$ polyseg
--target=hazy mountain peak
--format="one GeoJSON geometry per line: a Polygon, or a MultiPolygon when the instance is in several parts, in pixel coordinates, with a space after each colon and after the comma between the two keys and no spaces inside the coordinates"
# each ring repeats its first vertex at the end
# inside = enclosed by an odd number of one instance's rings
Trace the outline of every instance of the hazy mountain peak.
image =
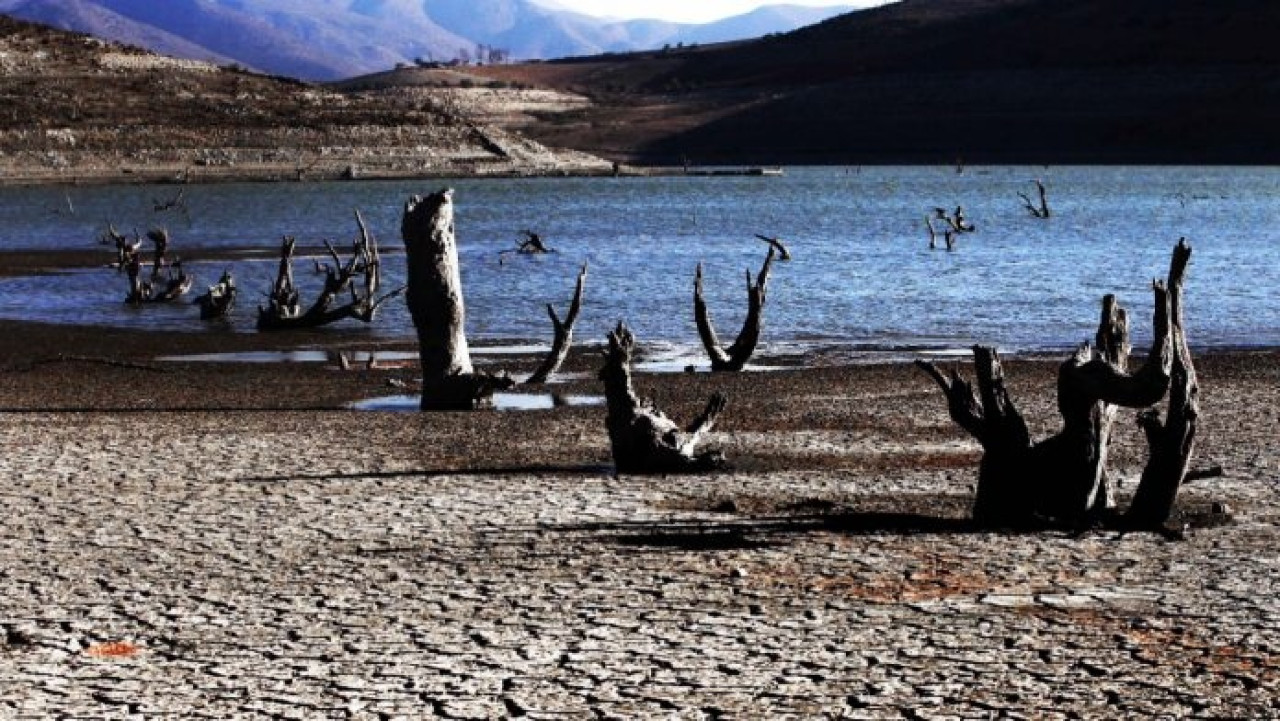
{"type": "Polygon", "coordinates": [[[420,60],[448,61],[475,57],[478,44],[502,51],[509,57],[531,59],[650,49],[666,44],[715,42],[789,30],[830,16],[841,10],[795,7],[767,8],[702,26],[650,20],[612,21],[558,8],[553,0],[163,0],[0,0],[0,12],[186,57],[238,63],[271,73],[324,80],[369,73],[420,60]]]}

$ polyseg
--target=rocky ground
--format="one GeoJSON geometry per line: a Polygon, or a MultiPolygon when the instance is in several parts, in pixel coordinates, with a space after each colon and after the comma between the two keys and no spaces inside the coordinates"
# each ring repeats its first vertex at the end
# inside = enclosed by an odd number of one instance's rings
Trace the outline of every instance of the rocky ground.
{"type": "MultiPolygon", "coordinates": [[[[1201,359],[1204,426],[1196,465],[1221,464],[1227,475],[1183,490],[1178,534],[1003,533],[975,528],[965,521],[978,449],[948,423],[942,401],[926,377],[905,366],[841,367],[730,375],[641,375],[638,384],[680,419],[692,416],[712,390],[726,390],[731,404],[712,440],[736,463],[730,473],[685,478],[617,476],[611,470],[601,407],[462,414],[375,413],[340,410],[349,399],[392,393],[409,368],[340,371],[326,366],[164,364],[152,360],[160,341],[142,335],[10,324],[0,371],[0,508],[0,717],[5,718],[552,718],[960,718],[1273,717],[1280,713],[1276,524],[1280,516],[1280,354],[1223,354],[1201,359]]],[[[1052,362],[1016,362],[1006,371],[1038,435],[1053,427],[1052,362]]],[[[1113,463],[1128,491],[1143,461],[1136,432],[1123,423],[1113,463]]],[[[597,393],[588,354],[574,359],[566,392],[597,393]]],[[[207,340],[186,337],[177,351],[195,351],[207,340]]]]}

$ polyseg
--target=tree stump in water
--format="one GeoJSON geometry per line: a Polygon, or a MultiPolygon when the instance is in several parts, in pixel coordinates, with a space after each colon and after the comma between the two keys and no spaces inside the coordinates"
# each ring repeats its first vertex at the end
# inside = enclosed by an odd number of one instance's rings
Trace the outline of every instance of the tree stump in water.
{"type": "Polygon", "coordinates": [[[768,277],[776,249],[772,244],[754,283],[748,270],[746,275],[749,307],[742,329],[732,345],[727,349],[722,346],[712,323],[709,311],[703,296],[702,265],[698,265],[695,278],[695,320],[701,341],[710,358],[712,371],[741,371],[755,351],[761,334],[763,321],[762,316],[766,296],[768,277]]]}
{"type": "Polygon", "coordinates": [[[703,434],[710,431],[726,403],[725,395],[713,394],[702,414],[683,431],[650,402],[637,396],[632,386],[631,367],[635,343],[634,335],[620,322],[616,329],[609,333],[605,364],[598,377],[604,382],[607,407],[606,422],[617,472],[639,474],[704,472],[721,468],[725,465],[724,455],[717,451],[696,452],[696,447],[703,434]]]}
{"type": "Polygon", "coordinates": [[[974,347],[978,394],[955,370],[946,376],[930,363],[918,360],[916,364],[932,377],[946,395],[951,418],[980,442],[984,449],[973,512],[974,520],[994,525],[1033,525],[1049,521],[1077,526],[1112,516],[1115,499],[1106,466],[1112,425],[1117,407],[1144,408],[1157,404],[1176,380],[1169,423],[1163,426],[1148,412],[1142,415],[1151,443],[1151,456],[1125,525],[1159,526],[1167,520],[1179,485],[1185,476],[1195,429],[1197,388],[1181,320],[1183,278],[1191,250],[1183,240],[1175,249],[1166,283],[1154,282],[1153,344],[1142,366],[1131,374],[1126,367],[1129,350],[1127,317],[1111,295],[1104,298],[1095,349],[1086,344],[1059,368],[1057,395],[1063,426],[1057,435],[1033,444],[1025,422],[1006,391],[999,358],[993,347],[974,347]]]}
{"type": "Polygon", "coordinates": [[[283,237],[277,277],[268,296],[268,305],[259,307],[257,329],[264,331],[321,327],[350,317],[370,324],[384,302],[404,292],[403,287],[381,297],[376,297],[381,278],[381,259],[375,239],[369,232],[358,209],[354,214],[361,236],[353,242],[350,258],[344,263],[327,239],[325,244],[334,266],[324,266],[325,278],[324,287],[314,303],[303,312],[300,302],[300,295],[294,283],[292,265],[296,240],[290,236],[283,237]],[[334,305],[341,294],[350,291],[350,302],[334,305]],[[357,288],[354,280],[360,275],[364,282],[357,288]]]}
{"type": "Polygon", "coordinates": [[[494,390],[514,385],[510,377],[476,373],[471,363],[465,331],[465,308],[455,235],[452,190],[447,189],[424,197],[414,196],[406,203],[402,223],[402,236],[405,242],[408,277],[406,300],[418,337],[423,384],[420,408],[424,410],[472,410],[489,404],[494,390]]]}

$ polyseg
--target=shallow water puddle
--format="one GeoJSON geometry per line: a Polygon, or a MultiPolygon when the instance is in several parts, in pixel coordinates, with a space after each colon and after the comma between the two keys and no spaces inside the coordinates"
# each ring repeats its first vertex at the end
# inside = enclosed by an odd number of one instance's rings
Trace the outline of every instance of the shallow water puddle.
{"type": "MultiPolygon", "coordinates": [[[[587,395],[505,393],[494,393],[492,400],[492,408],[499,411],[522,411],[549,410],[557,407],[594,406],[602,406],[606,402],[603,396],[587,395]]],[[[419,412],[420,395],[399,395],[373,398],[352,403],[347,407],[354,410],[388,412],[419,412]]]]}
{"type": "MultiPolygon", "coordinates": [[[[310,349],[300,349],[285,351],[252,351],[163,356],[156,359],[161,362],[224,363],[312,363],[335,362],[337,351],[310,349]]],[[[418,351],[344,351],[349,361],[358,365],[366,363],[371,355],[378,361],[416,361],[419,357],[418,351]]],[[[473,347],[469,350],[472,355],[532,355],[546,352],[549,348],[533,345],[510,345],[473,347]]]]}

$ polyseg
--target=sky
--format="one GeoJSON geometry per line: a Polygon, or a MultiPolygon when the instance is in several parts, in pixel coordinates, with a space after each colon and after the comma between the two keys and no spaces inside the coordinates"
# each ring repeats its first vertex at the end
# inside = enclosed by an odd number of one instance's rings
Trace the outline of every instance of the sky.
{"type": "Polygon", "coordinates": [[[846,6],[865,7],[883,4],[886,0],[710,0],[537,0],[542,4],[555,6],[596,16],[628,19],[637,18],[653,18],[681,22],[706,22],[744,13],[763,5],[776,4],[792,4],[818,7],[842,5],[846,6]]]}

